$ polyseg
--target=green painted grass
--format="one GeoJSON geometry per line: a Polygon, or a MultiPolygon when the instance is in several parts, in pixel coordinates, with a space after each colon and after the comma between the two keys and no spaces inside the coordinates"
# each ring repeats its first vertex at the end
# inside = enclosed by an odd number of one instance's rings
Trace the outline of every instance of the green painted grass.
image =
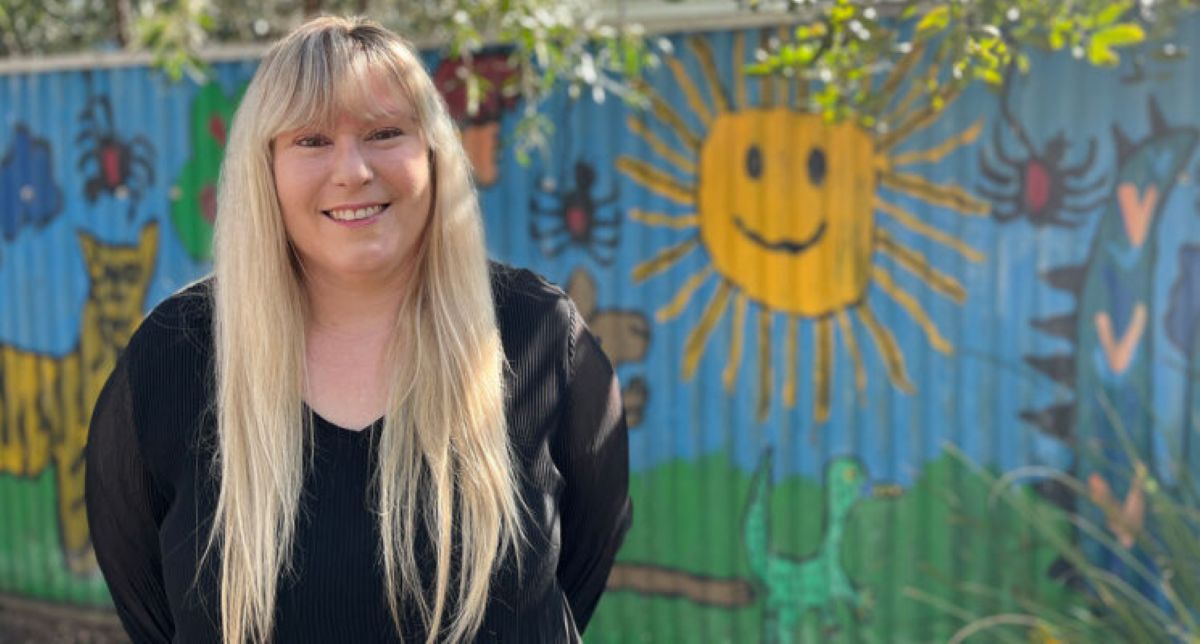
{"type": "Polygon", "coordinates": [[[37,478],[20,478],[0,474],[0,592],[60,602],[100,606],[112,604],[106,586],[99,570],[87,576],[76,576],[67,569],[60,542],[56,497],[55,469],[48,468],[37,478]]]}
{"type": "MultiPolygon", "coordinates": [[[[1057,554],[1038,539],[1029,525],[1004,505],[989,506],[989,485],[950,456],[944,456],[928,464],[913,487],[896,498],[863,498],[849,516],[842,562],[858,589],[872,599],[872,608],[861,614],[847,605],[830,605],[825,612],[809,610],[796,631],[797,641],[848,642],[942,642],[966,622],[966,617],[1019,609],[1016,598],[1067,606],[1074,598],[1044,573],[1057,554]],[[958,618],[913,597],[918,592],[966,612],[958,618]]],[[[750,579],[741,536],[743,508],[751,474],[734,468],[720,453],[694,462],[674,462],[630,479],[635,508],[634,524],[618,561],[656,564],[696,574],[750,579]]],[[[606,593],[587,633],[587,642],[748,642],[761,640],[763,617],[762,593],[750,606],[731,609],[698,605],[686,599],[655,597],[626,591],[606,593]]],[[[776,483],[770,501],[773,550],[801,560],[813,553],[821,539],[824,501],[821,488],[812,480],[794,477],[776,483]]]]}

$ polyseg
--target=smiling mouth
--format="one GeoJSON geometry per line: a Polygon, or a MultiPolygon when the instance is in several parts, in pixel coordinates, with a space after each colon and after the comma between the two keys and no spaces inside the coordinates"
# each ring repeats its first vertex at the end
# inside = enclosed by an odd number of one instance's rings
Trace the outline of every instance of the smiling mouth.
{"type": "Polygon", "coordinates": [[[349,208],[321,211],[325,216],[340,222],[352,222],[370,218],[380,213],[388,207],[391,203],[382,203],[358,208],[349,208]]]}
{"type": "Polygon", "coordinates": [[[823,220],[810,237],[804,240],[798,241],[785,238],[777,241],[767,241],[758,233],[746,226],[740,216],[734,216],[734,223],[739,232],[759,247],[773,251],[780,251],[795,254],[801,253],[817,243],[821,240],[826,228],[826,224],[823,220]]]}

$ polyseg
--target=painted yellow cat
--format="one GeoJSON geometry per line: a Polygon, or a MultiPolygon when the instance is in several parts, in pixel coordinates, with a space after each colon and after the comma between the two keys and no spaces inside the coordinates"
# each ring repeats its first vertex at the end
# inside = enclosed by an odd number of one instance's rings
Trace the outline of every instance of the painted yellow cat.
{"type": "Polygon", "coordinates": [[[79,233],[90,285],[82,313],[80,338],[74,349],[64,355],[51,356],[0,344],[0,472],[21,477],[39,477],[47,467],[54,466],[58,493],[57,503],[62,547],[69,568],[76,574],[87,574],[97,569],[84,508],[84,450],[91,411],[99,392],[141,317],[157,253],[158,229],[153,221],[142,229],[137,245],[112,245],[100,242],[86,233],[79,233]]]}

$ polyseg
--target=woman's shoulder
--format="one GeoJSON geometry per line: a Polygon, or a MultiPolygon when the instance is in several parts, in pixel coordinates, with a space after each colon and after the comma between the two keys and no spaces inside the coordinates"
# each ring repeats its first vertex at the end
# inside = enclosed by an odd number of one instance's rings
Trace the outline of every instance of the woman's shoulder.
{"type": "Polygon", "coordinates": [[[190,284],[177,291],[155,306],[133,334],[125,351],[128,360],[133,364],[149,359],[158,362],[178,356],[179,352],[208,354],[212,350],[212,278],[208,277],[190,284]]]}
{"type": "Polygon", "coordinates": [[[492,290],[498,321],[502,330],[507,326],[514,323],[522,326],[541,325],[548,323],[561,326],[564,331],[572,324],[577,313],[568,295],[559,287],[541,275],[530,270],[493,261],[489,263],[492,290]]]}
{"type": "Polygon", "coordinates": [[[531,359],[559,353],[564,363],[568,365],[578,328],[582,323],[575,305],[563,290],[542,276],[529,270],[492,261],[490,268],[492,287],[498,325],[506,354],[510,360],[531,359]]]}
{"type": "Polygon", "coordinates": [[[541,275],[526,268],[517,267],[491,259],[488,264],[493,294],[498,307],[512,298],[554,303],[567,296],[564,291],[541,275]]]}

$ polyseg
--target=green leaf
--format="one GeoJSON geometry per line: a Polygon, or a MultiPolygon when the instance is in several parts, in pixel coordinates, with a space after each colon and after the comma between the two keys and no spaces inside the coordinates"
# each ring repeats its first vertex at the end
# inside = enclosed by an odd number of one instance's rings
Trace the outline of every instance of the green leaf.
{"type": "Polygon", "coordinates": [[[1091,64],[1098,66],[1111,66],[1116,65],[1119,61],[1119,57],[1113,49],[1100,42],[1094,40],[1088,44],[1087,53],[1088,59],[1091,64]]]}
{"type": "Polygon", "coordinates": [[[976,68],[975,73],[976,77],[982,80],[986,83],[997,87],[1003,85],[1003,77],[996,69],[982,68],[976,68]]]}
{"type": "Polygon", "coordinates": [[[1146,34],[1140,25],[1133,23],[1121,23],[1094,33],[1090,41],[1094,44],[1099,42],[1101,46],[1114,47],[1122,47],[1140,43],[1145,40],[1146,34]]]}
{"type": "Polygon", "coordinates": [[[1128,0],[1115,3],[1101,11],[1096,18],[1095,24],[1099,27],[1105,27],[1111,25],[1124,15],[1133,5],[1133,1],[1128,0]]]}
{"type": "Polygon", "coordinates": [[[772,66],[767,62],[756,63],[748,64],[745,68],[745,73],[749,75],[756,75],[758,76],[770,74],[772,71],[772,66]]]}
{"type": "Polygon", "coordinates": [[[852,6],[838,6],[833,9],[830,14],[831,21],[836,24],[846,22],[852,19],[856,13],[856,9],[852,6]]]}
{"type": "Polygon", "coordinates": [[[946,4],[932,9],[921,18],[916,27],[917,33],[923,35],[943,31],[949,23],[950,13],[950,8],[946,4]]]}
{"type": "Polygon", "coordinates": [[[1065,31],[1060,29],[1056,26],[1050,33],[1048,37],[1048,44],[1051,50],[1055,50],[1056,51],[1062,49],[1065,45],[1065,31]]]}
{"type": "Polygon", "coordinates": [[[1023,53],[1021,53],[1016,56],[1017,69],[1023,74],[1027,74],[1030,69],[1030,61],[1027,55],[1023,53]]]}

